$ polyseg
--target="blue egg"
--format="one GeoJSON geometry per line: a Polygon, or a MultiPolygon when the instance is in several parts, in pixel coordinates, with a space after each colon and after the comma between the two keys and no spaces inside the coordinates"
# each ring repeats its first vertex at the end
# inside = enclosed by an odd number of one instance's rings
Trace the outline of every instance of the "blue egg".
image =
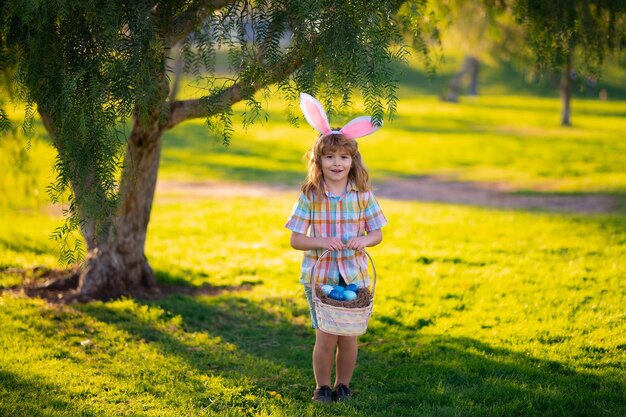
{"type": "Polygon", "coordinates": [[[335,288],[333,286],[326,284],[328,285],[323,285],[321,288],[323,292],[327,295],[335,288]]]}
{"type": "Polygon", "coordinates": [[[345,291],[345,288],[340,285],[338,285],[334,287],[334,291],[335,290],[342,292],[345,291]]]}
{"type": "Polygon", "coordinates": [[[342,291],[334,290],[330,292],[329,297],[332,299],[340,301],[346,300],[342,291]]]}
{"type": "Polygon", "coordinates": [[[357,294],[353,291],[346,289],[348,290],[344,291],[343,295],[346,301],[350,301],[355,299],[357,298],[357,294]]]}
{"type": "Polygon", "coordinates": [[[349,290],[353,292],[358,294],[359,287],[355,284],[349,284],[348,286],[347,284],[346,290],[349,290]]]}

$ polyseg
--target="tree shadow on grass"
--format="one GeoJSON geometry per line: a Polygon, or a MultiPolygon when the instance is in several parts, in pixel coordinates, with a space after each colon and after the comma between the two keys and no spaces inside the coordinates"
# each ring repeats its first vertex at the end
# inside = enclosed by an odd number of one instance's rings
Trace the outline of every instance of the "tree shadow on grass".
{"type": "Polygon", "coordinates": [[[253,377],[262,388],[281,391],[282,386],[298,385],[305,374],[309,374],[306,379],[307,384],[312,376],[308,365],[302,363],[302,355],[309,357],[313,339],[311,332],[304,326],[294,325],[269,312],[247,299],[232,294],[203,297],[193,297],[179,294],[157,300],[136,301],[142,305],[163,311],[163,317],[182,317],[182,330],[186,334],[204,334],[211,338],[218,337],[218,345],[208,349],[187,344],[175,333],[170,333],[155,322],[147,322],[137,317],[133,311],[113,310],[105,303],[89,303],[78,308],[103,322],[114,325],[135,336],[137,340],[145,341],[155,346],[164,354],[177,356],[201,372],[210,372],[234,379],[253,377]]]}
{"type": "MultiPolygon", "coordinates": [[[[522,352],[491,346],[477,339],[435,335],[424,335],[414,328],[405,328],[401,324],[377,320],[367,334],[360,338],[362,346],[354,380],[355,400],[348,404],[337,406],[350,415],[404,416],[411,415],[440,416],[455,415],[472,416],[481,415],[492,416],[513,415],[536,416],[621,416],[626,408],[625,385],[619,378],[619,367],[599,373],[597,369],[579,371],[559,362],[534,357],[522,352]]],[[[174,296],[141,304],[163,310],[167,316],[180,316],[186,334],[205,334],[218,339],[220,344],[210,347],[191,347],[178,335],[167,331],[165,326],[147,323],[131,313],[110,309],[105,302],[80,306],[81,310],[104,322],[120,327],[137,338],[153,344],[165,355],[174,355],[202,373],[218,375],[236,384],[244,378],[258,387],[258,393],[276,391],[293,401],[284,410],[308,406],[314,379],[309,365],[314,333],[306,325],[293,323],[276,312],[280,303],[295,303],[291,300],[267,299],[261,304],[240,296],[223,295],[215,297],[174,296]]],[[[300,304],[289,307],[296,318],[309,313],[300,304]]],[[[297,415],[310,415],[308,410],[297,415]]]]}
{"type": "Polygon", "coordinates": [[[623,395],[626,386],[617,373],[600,375],[595,370],[580,371],[556,361],[537,358],[525,353],[491,346],[477,339],[452,337],[444,335],[412,336],[406,336],[378,344],[373,344],[370,349],[363,349],[360,355],[360,363],[370,363],[369,375],[363,378],[363,390],[368,392],[370,402],[385,410],[385,415],[406,415],[408,409],[412,415],[457,415],[474,416],[478,415],[499,416],[507,415],[532,416],[622,416],[626,407],[626,401],[623,395]],[[384,369],[394,370],[385,374],[384,369]]]}
{"type": "Polygon", "coordinates": [[[11,239],[0,238],[0,247],[3,247],[7,250],[22,254],[31,254],[40,256],[50,254],[50,245],[45,241],[38,240],[24,236],[19,236],[13,235],[11,239]]]}
{"type": "MultiPolygon", "coordinates": [[[[278,169],[274,167],[259,167],[252,162],[235,165],[224,163],[217,161],[210,164],[210,171],[207,171],[207,163],[202,161],[199,162],[189,161],[187,156],[171,156],[167,155],[162,158],[164,163],[168,163],[172,166],[184,166],[186,172],[201,180],[207,178],[215,177],[220,180],[232,182],[243,182],[269,184],[276,184],[296,186],[302,179],[303,175],[303,171],[301,167],[296,167],[292,169],[278,169]]],[[[263,155],[257,155],[258,158],[263,155]]],[[[298,157],[293,159],[297,161],[298,157]]]]}
{"type": "Polygon", "coordinates": [[[43,382],[39,379],[31,378],[25,378],[9,371],[0,369],[0,416],[22,417],[43,416],[57,417],[72,415],[88,417],[102,415],[102,413],[93,412],[87,409],[79,402],[68,401],[64,399],[72,396],[67,393],[61,394],[58,386],[48,382],[43,382]]]}

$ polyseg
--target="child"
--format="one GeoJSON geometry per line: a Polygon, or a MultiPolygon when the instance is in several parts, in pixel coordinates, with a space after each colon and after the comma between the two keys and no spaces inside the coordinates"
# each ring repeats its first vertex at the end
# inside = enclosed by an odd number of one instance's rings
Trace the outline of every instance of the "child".
{"type": "Polygon", "coordinates": [[[321,260],[315,271],[320,274],[321,283],[328,283],[332,285],[368,282],[366,254],[357,250],[376,245],[382,241],[381,229],[387,222],[371,190],[368,173],[362,161],[355,138],[365,136],[378,130],[369,117],[358,117],[339,130],[331,130],[323,106],[311,96],[301,93],[301,106],[306,119],[321,134],[309,152],[308,175],[302,186],[302,192],[286,225],[292,232],[291,247],[305,251],[301,269],[300,281],[304,286],[311,314],[312,328],[316,328],[316,338],[313,354],[313,367],[316,383],[312,400],[319,402],[342,401],[351,396],[350,383],[357,359],[357,336],[340,336],[324,332],[317,328],[317,319],[313,305],[310,284],[312,269],[318,258],[326,250],[334,251],[321,260]],[[330,387],[332,368],[336,358],[336,374],[333,391],[330,387]]]}

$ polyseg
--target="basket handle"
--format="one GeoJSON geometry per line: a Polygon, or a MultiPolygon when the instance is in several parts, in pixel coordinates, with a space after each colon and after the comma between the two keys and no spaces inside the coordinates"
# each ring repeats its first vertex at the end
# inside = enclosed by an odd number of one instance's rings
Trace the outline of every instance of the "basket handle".
{"type": "MultiPolygon", "coordinates": [[[[333,252],[332,250],[325,250],[318,258],[313,266],[311,270],[311,283],[312,295],[313,299],[318,299],[315,289],[315,277],[314,272],[317,267],[322,259],[329,254],[333,252]]],[[[370,254],[364,249],[359,249],[354,252],[363,252],[367,257],[372,267],[373,275],[373,280],[371,288],[371,295],[373,298],[374,294],[376,285],[377,275],[376,269],[372,258],[370,254]]]]}

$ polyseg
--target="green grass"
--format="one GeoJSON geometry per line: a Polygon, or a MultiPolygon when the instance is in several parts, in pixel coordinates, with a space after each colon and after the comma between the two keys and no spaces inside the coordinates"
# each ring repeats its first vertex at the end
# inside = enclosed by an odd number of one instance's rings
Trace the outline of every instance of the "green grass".
{"type": "MultiPolygon", "coordinates": [[[[622,416],[626,414],[626,218],[623,211],[608,215],[576,215],[386,200],[380,202],[390,222],[381,245],[371,249],[379,274],[374,314],[361,346],[353,384],[356,393],[353,403],[323,406],[310,403],[313,380],[311,353],[314,338],[303,292],[297,282],[301,253],[290,248],[284,223],[297,196],[297,185],[304,177],[303,155],[315,136],[310,127],[289,127],[278,97],[268,104],[272,122],[245,132],[237,129],[230,147],[224,149],[199,121],[185,123],[165,135],[159,180],[217,180],[289,184],[294,190],[265,199],[236,197],[196,198],[175,193],[156,197],[147,240],[147,254],[160,282],[200,287],[207,284],[222,292],[214,295],[171,295],[155,301],[129,299],[58,306],[8,290],[0,294],[0,415],[15,416],[397,416],[622,416]]],[[[574,101],[573,128],[559,128],[558,99],[539,85],[536,98],[503,80],[513,76],[486,69],[486,77],[496,82],[481,90],[485,95],[455,105],[437,100],[443,78],[430,84],[419,70],[404,74],[398,115],[378,133],[359,142],[376,185],[386,180],[424,175],[507,184],[526,193],[626,194],[625,101],[602,102],[580,96],[574,101]]],[[[0,138],[0,289],[14,288],[26,280],[40,279],[42,268],[57,268],[55,243],[47,237],[62,220],[47,204],[45,188],[53,178],[54,153],[39,124],[27,152],[20,137],[0,138]]]]}
{"type": "MultiPolygon", "coordinates": [[[[399,92],[400,100],[397,115],[375,135],[361,139],[360,148],[374,179],[380,181],[398,177],[434,175],[468,181],[505,182],[517,190],[556,193],[605,193],[626,194],[626,143],[619,139],[626,136],[626,101],[607,101],[578,97],[573,102],[572,128],[559,127],[560,102],[557,97],[527,96],[521,86],[516,90],[503,90],[504,76],[515,77],[505,71],[493,69],[487,73],[492,81],[480,97],[465,97],[457,104],[441,102],[436,96],[446,75],[430,80],[413,67],[409,69],[419,75],[404,81],[399,92]],[[504,91],[512,94],[500,95],[504,91]]],[[[289,126],[281,97],[273,97],[266,106],[271,122],[244,131],[237,116],[234,122],[235,130],[230,147],[222,147],[220,138],[207,130],[203,120],[189,121],[165,133],[159,178],[167,180],[217,180],[297,184],[301,181],[305,167],[303,156],[315,138],[315,132],[303,122],[299,127],[289,126]]],[[[0,140],[0,210],[38,209],[47,203],[46,186],[56,177],[51,167],[55,155],[39,123],[29,149],[25,150],[24,140],[9,136],[0,140]]],[[[357,107],[350,116],[331,117],[333,124],[340,125],[363,111],[357,107]]],[[[23,117],[19,110],[11,115],[16,121],[23,117]]],[[[240,103],[234,110],[238,114],[245,108],[240,103]]],[[[194,90],[188,87],[183,93],[190,97],[194,90]]],[[[622,80],[616,74],[609,82],[622,80]]]]}
{"type": "MultiPolygon", "coordinates": [[[[402,98],[397,116],[375,135],[361,139],[360,146],[365,161],[375,180],[420,175],[436,175],[464,180],[506,182],[520,190],[576,193],[605,192],[622,194],[626,193],[626,143],[618,138],[626,136],[626,102],[577,101],[574,105],[574,128],[559,127],[559,103],[557,99],[516,96],[496,96],[478,97],[458,104],[444,103],[432,96],[415,95],[402,98]]],[[[202,121],[190,122],[166,133],[160,175],[161,179],[192,180],[213,179],[298,184],[306,167],[302,157],[316,136],[309,126],[290,127],[280,110],[281,102],[276,98],[270,102],[268,109],[272,121],[264,127],[256,127],[248,132],[237,131],[229,148],[223,147],[215,137],[208,133],[202,121]]]]}
{"type": "MultiPolygon", "coordinates": [[[[374,179],[380,181],[396,177],[434,175],[472,181],[505,182],[518,190],[566,193],[607,193],[626,194],[626,142],[619,139],[626,136],[626,102],[577,101],[574,105],[574,128],[558,127],[558,99],[490,96],[466,100],[459,104],[444,103],[432,96],[418,95],[402,97],[397,116],[374,136],[363,138],[360,142],[361,151],[374,179]]],[[[229,148],[222,146],[218,138],[209,132],[201,120],[188,122],[165,134],[159,178],[165,180],[214,180],[298,184],[302,179],[305,168],[303,156],[315,137],[313,130],[303,124],[298,129],[289,125],[281,109],[280,99],[273,99],[268,106],[272,122],[247,131],[237,130],[229,148]]],[[[47,196],[45,188],[55,178],[52,171],[53,151],[40,134],[32,139],[31,151],[25,151],[23,145],[10,137],[0,141],[0,209],[36,209],[46,204],[47,196]]]]}
{"type": "MultiPolygon", "coordinates": [[[[625,360],[626,356],[625,294],[626,220],[623,216],[574,216],[504,211],[384,200],[380,201],[390,221],[382,245],[371,249],[379,274],[375,310],[368,333],[360,338],[362,345],[353,384],[356,394],[353,403],[326,407],[309,404],[313,378],[310,361],[313,338],[303,293],[297,281],[300,253],[288,247],[288,231],[282,228],[296,193],[287,193],[271,200],[236,198],[175,202],[169,197],[156,202],[149,233],[147,254],[161,281],[223,287],[226,291],[216,296],[173,295],[157,301],[124,300],[57,307],[36,299],[4,294],[0,299],[0,319],[4,328],[0,344],[0,415],[96,416],[115,415],[173,416],[187,415],[364,416],[428,415],[621,416],[626,408],[625,360]],[[225,287],[247,284],[246,290],[230,291],[225,287]]],[[[39,250],[41,236],[14,229],[10,235],[20,241],[25,265],[50,264],[49,252],[39,250]]],[[[10,274],[2,274],[0,285],[15,284],[10,274]]]]}

